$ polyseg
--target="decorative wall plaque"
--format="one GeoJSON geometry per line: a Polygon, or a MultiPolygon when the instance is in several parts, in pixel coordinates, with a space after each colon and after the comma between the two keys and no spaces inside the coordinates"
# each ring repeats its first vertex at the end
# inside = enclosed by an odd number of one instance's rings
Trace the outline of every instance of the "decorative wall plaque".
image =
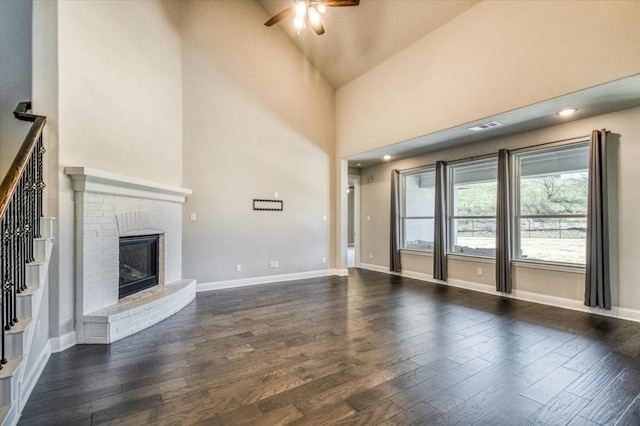
{"type": "Polygon", "coordinates": [[[257,199],[253,199],[253,210],[260,211],[283,211],[283,201],[281,200],[257,199]]]}

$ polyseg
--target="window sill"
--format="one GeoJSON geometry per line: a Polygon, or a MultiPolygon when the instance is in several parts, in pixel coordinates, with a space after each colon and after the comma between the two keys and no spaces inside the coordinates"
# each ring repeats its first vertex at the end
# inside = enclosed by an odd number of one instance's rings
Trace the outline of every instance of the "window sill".
{"type": "Polygon", "coordinates": [[[585,265],[578,265],[558,263],[547,262],[539,261],[532,261],[524,260],[518,259],[520,260],[513,260],[512,265],[516,267],[545,270],[560,272],[574,273],[579,274],[585,274],[585,265]]]}
{"type": "Polygon", "coordinates": [[[401,254],[407,254],[421,256],[427,256],[431,257],[433,256],[433,252],[432,251],[428,251],[411,249],[406,249],[402,248],[404,249],[400,249],[401,254]]]}
{"type": "Polygon", "coordinates": [[[495,264],[495,258],[491,257],[475,255],[458,253],[447,253],[447,258],[449,259],[462,261],[475,262],[482,263],[495,264]]]}

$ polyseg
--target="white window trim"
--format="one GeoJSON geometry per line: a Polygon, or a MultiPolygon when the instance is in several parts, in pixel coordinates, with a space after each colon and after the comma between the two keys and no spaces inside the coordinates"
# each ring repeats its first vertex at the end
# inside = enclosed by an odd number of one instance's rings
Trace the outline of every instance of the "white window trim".
{"type": "Polygon", "coordinates": [[[447,259],[479,263],[495,264],[495,258],[493,257],[475,255],[460,253],[447,253],[447,259]]]}
{"type": "Polygon", "coordinates": [[[586,269],[585,265],[564,263],[548,261],[514,259],[511,264],[516,267],[544,270],[559,272],[573,273],[580,274],[584,274],[586,269]]]}
{"type": "Polygon", "coordinates": [[[428,219],[435,220],[435,216],[405,216],[406,206],[406,177],[424,172],[433,170],[435,173],[435,168],[431,166],[421,167],[422,168],[413,169],[409,172],[401,172],[401,187],[400,226],[400,230],[402,237],[400,250],[401,252],[405,251],[417,253],[424,253],[433,254],[433,250],[424,249],[408,248],[406,246],[405,224],[407,219],[428,219]]]}
{"type": "Polygon", "coordinates": [[[411,249],[403,248],[399,251],[403,254],[407,254],[420,256],[433,257],[433,251],[415,249],[411,249]]]}
{"type": "MultiPolygon", "coordinates": [[[[584,264],[576,264],[537,259],[527,259],[515,256],[521,251],[520,226],[520,220],[534,215],[520,215],[520,171],[519,162],[514,160],[523,154],[548,150],[562,149],[571,146],[588,145],[589,141],[582,137],[552,144],[547,144],[543,147],[530,147],[513,151],[510,176],[511,180],[511,199],[512,201],[511,210],[512,247],[513,251],[511,264],[516,266],[537,269],[575,273],[584,273],[586,266],[586,259],[584,264]]],[[[587,217],[586,213],[583,215],[576,214],[558,215],[541,215],[551,219],[559,217],[587,217]]]]}
{"type": "Polygon", "coordinates": [[[447,178],[447,182],[445,190],[447,200],[447,204],[446,208],[447,212],[447,231],[446,252],[447,256],[461,256],[461,260],[468,260],[463,258],[486,259],[493,260],[495,263],[495,256],[485,256],[474,254],[466,254],[463,252],[458,252],[452,251],[454,246],[453,242],[454,236],[453,234],[454,222],[457,218],[458,220],[471,219],[488,220],[493,219],[497,223],[497,215],[487,216],[459,216],[452,214],[455,210],[453,192],[454,194],[453,169],[451,165],[455,166],[494,158],[497,163],[497,157],[494,153],[485,157],[473,158],[467,161],[457,162],[454,164],[448,163],[446,172],[447,178]]]}

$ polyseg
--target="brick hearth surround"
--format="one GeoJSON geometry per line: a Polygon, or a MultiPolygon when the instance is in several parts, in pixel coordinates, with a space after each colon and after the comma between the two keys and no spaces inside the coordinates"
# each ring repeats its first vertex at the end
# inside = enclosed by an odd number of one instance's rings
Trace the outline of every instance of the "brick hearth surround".
{"type": "Polygon", "coordinates": [[[168,317],[184,307],[195,298],[195,280],[183,279],[181,275],[182,205],[191,191],[187,189],[165,185],[84,167],[65,167],[64,172],[70,176],[75,194],[75,293],[76,331],[78,343],[110,343],[146,328],[168,317]],[[141,235],[160,234],[160,282],[158,286],[118,300],[119,260],[119,240],[121,236],[141,235]]]}

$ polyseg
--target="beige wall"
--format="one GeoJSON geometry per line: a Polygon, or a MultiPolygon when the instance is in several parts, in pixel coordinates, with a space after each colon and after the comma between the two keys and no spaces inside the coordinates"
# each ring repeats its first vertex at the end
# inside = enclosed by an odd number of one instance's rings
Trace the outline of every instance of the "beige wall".
{"type": "Polygon", "coordinates": [[[480,119],[583,89],[640,73],[640,2],[636,1],[485,1],[480,3],[337,91],[336,98],[336,149],[338,158],[343,158],[480,119]]]}
{"type": "Polygon", "coordinates": [[[334,134],[334,91],[278,27],[268,28],[262,24],[269,17],[254,1],[196,2],[185,4],[183,27],[184,185],[194,190],[185,207],[183,269],[186,276],[197,278],[199,282],[213,282],[328,269],[330,260],[330,189],[334,134]],[[275,191],[284,203],[283,212],[252,211],[252,199],[257,198],[273,199],[275,191]],[[279,261],[279,269],[269,268],[270,261],[279,261]],[[195,222],[189,220],[191,212],[198,214],[195,222]],[[236,264],[242,265],[242,271],[236,272],[236,264]]]}
{"type": "Polygon", "coordinates": [[[60,162],[62,166],[85,166],[125,175],[178,186],[182,185],[182,112],[180,35],[159,1],[60,1],[59,6],[59,44],[60,162]]]}
{"type": "MultiPolygon", "coordinates": [[[[361,203],[361,230],[363,262],[379,266],[389,267],[389,223],[390,171],[435,163],[436,160],[453,160],[471,156],[497,152],[501,148],[513,149],[588,135],[594,129],[608,128],[612,132],[609,137],[612,168],[610,181],[611,217],[612,300],[615,306],[640,310],[640,289],[637,285],[637,278],[640,271],[638,264],[640,257],[640,230],[637,217],[637,207],[640,203],[640,168],[636,166],[640,153],[640,106],[612,113],[516,135],[451,149],[439,151],[405,160],[385,163],[362,170],[361,203]],[[373,176],[372,182],[367,181],[367,176],[373,176]],[[373,259],[369,259],[368,254],[373,253],[373,259]]],[[[514,273],[514,289],[582,301],[584,274],[517,267],[514,273]]],[[[492,263],[453,259],[449,263],[449,278],[493,286],[495,269],[492,263]],[[477,267],[483,268],[483,276],[477,276],[477,267]]],[[[431,266],[421,265],[421,262],[432,262],[431,257],[419,256],[404,253],[402,259],[404,271],[431,274],[431,266]]]]}

